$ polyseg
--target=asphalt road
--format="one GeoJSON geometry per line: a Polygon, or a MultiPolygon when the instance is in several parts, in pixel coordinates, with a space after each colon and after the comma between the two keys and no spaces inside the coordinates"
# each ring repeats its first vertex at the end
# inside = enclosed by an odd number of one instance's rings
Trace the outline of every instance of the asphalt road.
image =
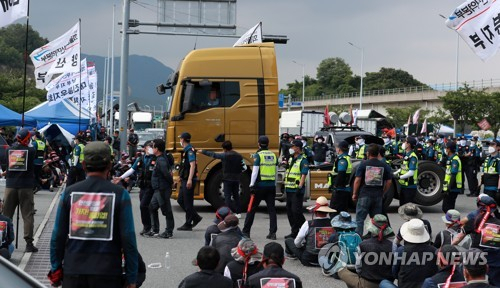
{"type": "MultiPolygon", "coordinates": [[[[206,227],[212,224],[214,217],[214,210],[204,201],[195,201],[195,208],[203,218],[202,222],[191,232],[183,231],[174,231],[174,238],[168,239],[139,237],[138,232],[143,228],[140,221],[138,191],[135,187],[131,195],[133,205],[138,247],[147,265],[161,263],[161,268],[147,268],[147,277],[143,287],[177,287],[181,280],[188,275],[197,271],[197,267],[190,264],[204,243],[204,232],[206,227]],[[170,253],[170,268],[166,269],[164,264],[166,251],[170,253]]],[[[302,280],[305,287],[347,287],[341,281],[328,277],[323,276],[319,268],[302,266],[298,260],[286,260],[284,268],[298,275],[302,280]]],[[[263,201],[256,216],[251,235],[261,251],[265,244],[271,241],[264,238],[268,233],[269,221],[263,201]]],[[[35,232],[47,213],[56,192],[40,191],[35,196],[35,200],[37,212],[35,216],[35,232]]],[[[421,207],[424,213],[424,218],[430,221],[435,235],[439,231],[444,228],[441,218],[442,214],[440,204],[430,207],[421,207]]],[[[277,203],[278,215],[278,230],[276,242],[284,245],[284,235],[290,234],[290,228],[286,215],[285,203],[277,203]]],[[[457,200],[456,208],[464,215],[468,212],[474,210],[476,206],[474,198],[470,198],[460,195],[457,200]]],[[[389,210],[389,215],[393,229],[398,229],[403,222],[397,213],[398,201],[394,200],[389,210]]],[[[176,227],[182,226],[184,219],[184,213],[175,200],[171,200],[173,208],[176,227]]],[[[12,262],[19,266],[24,253],[24,241],[21,236],[19,243],[19,249],[14,253],[12,262]]],[[[161,230],[165,228],[165,219],[161,219],[161,230]]],[[[22,217],[19,234],[23,236],[22,217]]],[[[3,197],[3,187],[0,186],[0,197],[3,197]]],[[[311,215],[305,212],[306,219],[311,219],[311,215]]],[[[313,201],[308,201],[304,206],[312,205],[313,201]]],[[[244,222],[244,213],[240,221],[244,222]]],[[[50,230],[43,233],[50,233],[50,230]]]]}

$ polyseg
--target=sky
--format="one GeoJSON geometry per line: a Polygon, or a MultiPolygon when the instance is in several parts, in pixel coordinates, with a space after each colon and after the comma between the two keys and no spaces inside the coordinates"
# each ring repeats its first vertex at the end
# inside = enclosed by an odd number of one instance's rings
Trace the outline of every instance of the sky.
{"type": "MultiPolygon", "coordinates": [[[[357,76],[361,74],[361,51],[347,43],[351,42],[364,50],[363,72],[376,72],[385,67],[405,70],[425,84],[455,83],[457,59],[457,33],[446,26],[439,14],[448,16],[464,1],[450,0],[421,0],[417,1],[359,0],[345,1],[331,0],[237,0],[236,24],[239,36],[260,21],[263,26],[263,34],[285,35],[290,39],[286,45],[276,45],[279,81],[280,88],[286,88],[286,83],[301,81],[303,66],[306,75],[316,78],[317,68],[322,60],[333,57],[343,58],[357,76]]],[[[112,24],[113,4],[115,4],[115,22],[122,22],[123,0],[39,0],[30,2],[30,23],[42,36],[52,40],[60,36],[81,19],[82,53],[103,56],[108,54],[108,40],[115,28],[114,54],[119,57],[121,50],[120,26],[112,24]]],[[[224,38],[181,36],[149,35],[130,35],[130,54],[150,56],[174,69],[182,58],[193,48],[226,47],[233,45],[237,38],[224,38]]],[[[460,38],[458,64],[458,82],[487,81],[500,78],[500,55],[494,56],[484,63],[460,38]]],[[[131,3],[130,18],[145,22],[157,22],[157,0],[138,0],[131,3]]],[[[133,29],[148,31],[155,29],[150,26],[141,26],[133,29]]]]}

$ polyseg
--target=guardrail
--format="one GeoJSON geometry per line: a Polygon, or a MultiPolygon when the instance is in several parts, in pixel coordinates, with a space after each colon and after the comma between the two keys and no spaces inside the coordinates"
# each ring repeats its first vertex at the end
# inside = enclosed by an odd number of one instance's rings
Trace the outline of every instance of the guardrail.
{"type": "MultiPolygon", "coordinates": [[[[402,94],[415,93],[437,91],[456,91],[457,87],[456,83],[444,83],[432,85],[411,87],[397,88],[391,89],[375,90],[363,91],[363,97],[368,96],[376,96],[385,95],[402,94]]],[[[473,89],[482,89],[496,87],[500,87],[500,79],[490,79],[486,80],[484,79],[482,80],[474,80],[470,82],[463,82],[459,83],[458,88],[462,88],[466,85],[473,89]]],[[[360,94],[359,92],[354,92],[350,93],[346,93],[330,95],[312,96],[305,96],[305,101],[310,101],[331,99],[352,98],[358,98],[360,94]]]]}

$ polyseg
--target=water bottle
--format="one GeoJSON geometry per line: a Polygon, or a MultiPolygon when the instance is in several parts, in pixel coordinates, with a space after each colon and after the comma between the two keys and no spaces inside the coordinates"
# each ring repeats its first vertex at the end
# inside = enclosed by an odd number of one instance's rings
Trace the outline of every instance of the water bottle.
{"type": "Polygon", "coordinates": [[[169,270],[171,266],[170,261],[171,261],[170,259],[170,255],[168,251],[165,254],[165,267],[168,271],[169,270]]]}

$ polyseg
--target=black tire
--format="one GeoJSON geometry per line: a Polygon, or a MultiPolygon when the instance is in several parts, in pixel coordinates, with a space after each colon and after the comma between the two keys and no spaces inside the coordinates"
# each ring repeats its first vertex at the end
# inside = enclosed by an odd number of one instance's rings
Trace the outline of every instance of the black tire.
{"type": "Polygon", "coordinates": [[[436,204],[440,202],[443,197],[442,192],[445,174],[445,171],[436,163],[428,161],[421,161],[418,166],[418,180],[417,193],[415,199],[415,203],[420,205],[427,206],[431,206],[436,204]]]}
{"type": "MultiPolygon", "coordinates": [[[[205,194],[205,198],[216,210],[220,207],[225,205],[222,180],[222,170],[219,169],[211,174],[210,179],[206,187],[205,194]]],[[[249,187],[250,181],[250,177],[249,173],[243,173],[240,180],[240,203],[242,212],[246,211],[249,202],[250,196],[250,191],[249,187]]]]}

